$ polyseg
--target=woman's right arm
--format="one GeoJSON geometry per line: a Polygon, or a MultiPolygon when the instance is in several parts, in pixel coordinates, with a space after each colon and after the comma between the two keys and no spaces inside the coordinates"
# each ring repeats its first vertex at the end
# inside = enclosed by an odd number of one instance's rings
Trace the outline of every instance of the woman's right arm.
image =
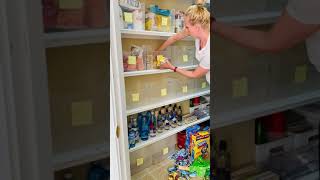
{"type": "Polygon", "coordinates": [[[188,36],[189,36],[189,35],[186,30],[184,30],[178,33],[173,36],[172,36],[165,41],[157,50],[157,51],[161,51],[165,49],[169,46],[175,42],[184,38],[188,36]]]}

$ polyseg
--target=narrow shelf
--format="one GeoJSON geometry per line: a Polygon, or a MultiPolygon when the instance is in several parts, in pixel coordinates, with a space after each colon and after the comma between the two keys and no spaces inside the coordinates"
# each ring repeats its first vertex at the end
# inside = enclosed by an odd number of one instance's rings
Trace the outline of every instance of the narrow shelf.
{"type": "Polygon", "coordinates": [[[56,171],[71,167],[89,162],[98,160],[109,156],[109,151],[108,144],[106,143],[101,143],[103,144],[98,144],[85,147],[86,148],[79,149],[69,152],[55,154],[53,158],[53,169],[56,171]]]}
{"type": "Polygon", "coordinates": [[[266,24],[274,23],[276,20],[281,14],[282,13],[277,11],[275,12],[266,12],[254,14],[248,14],[239,16],[221,17],[217,18],[217,20],[225,23],[229,23],[234,25],[241,26],[259,25],[266,24]]]}
{"type": "Polygon", "coordinates": [[[146,141],[141,141],[133,148],[129,149],[129,152],[133,152],[144,147],[148,145],[150,145],[168,137],[169,137],[179,132],[184,130],[189,127],[194,125],[199,124],[206,121],[210,119],[209,115],[208,117],[203,118],[195,121],[191,123],[183,125],[184,126],[178,126],[175,128],[170,128],[170,130],[163,130],[165,131],[161,133],[157,133],[157,135],[156,137],[152,137],[150,138],[146,141]]]}
{"type": "Polygon", "coordinates": [[[127,114],[128,116],[134,114],[156,108],[167,105],[174,103],[175,103],[191,99],[197,97],[205,95],[210,94],[210,90],[206,90],[206,91],[199,92],[192,94],[176,98],[159,102],[160,103],[154,103],[150,105],[147,105],[136,108],[131,109],[127,110],[127,114]]]}
{"type": "Polygon", "coordinates": [[[79,30],[63,32],[55,32],[45,33],[44,35],[45,47],[49,48],[54,47],[59,47],[77,45],[100,43],[106,42],[109,38],[109,29],[107,28],[103,28],[101,29],[97,29],[79,30]]]}
{"type": "MultiPolygon", "coordinates": [[[[161,39],[165,40],[170,37],[176,34],[176,33],[167,32],[151,31],[137,30],[125,29],[121,29],[122,38],[140,39],[161,39]]],[[[193,41],[194,39],[191,37],[187,37],[187,38],[181,40],[193,41]]]]}
{"type": "MultiPolygon", "coordinates": [[[[171,70],[167,70],[153,69],[155,70],[150,70],[138,71],[128,72],[124,72],[124,77],[139,76],[143,75],[158,74],[163,73],[174,72],[171,70]]],[[[186,70],[194,69],[199,65],[191,65],[193,66],[178,67],[186,70]]]]}
{"type": "Polygon", "coordinates": [[[237,123],[253,119],[259,117],[286,110],[291,109],[308,104],[309,104],[320,101],[320,90],[316,90],[316,91],[306,93],[281,99],[274,100],[270,102],[265,103],[258,105],[248,107],[237,110],[221,113],[222,114],[216,113],[215,115],[214,128],[217,128],[237,123]]]}

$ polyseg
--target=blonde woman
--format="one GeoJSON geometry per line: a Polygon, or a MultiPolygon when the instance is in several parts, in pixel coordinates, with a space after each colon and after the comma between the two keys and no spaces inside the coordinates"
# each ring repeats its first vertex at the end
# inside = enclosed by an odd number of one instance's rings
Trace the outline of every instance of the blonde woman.
{"type": "Polygon", "coordinates": [[[158,51],[162,51],[167,47],[177,41],[187,37],[187,36],[191,36],[195,38],[195,54],[196,58],[199,62],[199,66],[195,70],[191,71],[185,70],[181,68],[175,66],[171,64],[168,60],[159,67],[165,69],[170,69],[183,75],[190,78],[197,78],[201,77],[205,75],[207,80],[210,84],[210,14],[206,8],[202,5],[192,5],[186,10],[184,20],[185,18],[185,27],[183,31],[171,37],[162,44],[158,49],[158,51]]]}

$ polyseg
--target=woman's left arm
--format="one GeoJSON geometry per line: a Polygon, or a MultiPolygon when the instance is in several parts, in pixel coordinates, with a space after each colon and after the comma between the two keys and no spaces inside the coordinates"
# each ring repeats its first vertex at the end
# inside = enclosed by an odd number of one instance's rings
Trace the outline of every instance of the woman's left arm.
{"type": "Polygon", "coordinates": [[[294,18],[290,16],[285,9],[282,15],[269,31],[263,32],[265,31],[253,30],[245,28],[232,26],[221,23],[214,21],[213,28],[216,33],[227,39],[233,40],[235,42],[243,46],[261,51],[265,51],[274,52],[289,48],[306,39],[313,33],[320,29],[320,25],[310,24],[304,24],[300,22],[294,18]]]}

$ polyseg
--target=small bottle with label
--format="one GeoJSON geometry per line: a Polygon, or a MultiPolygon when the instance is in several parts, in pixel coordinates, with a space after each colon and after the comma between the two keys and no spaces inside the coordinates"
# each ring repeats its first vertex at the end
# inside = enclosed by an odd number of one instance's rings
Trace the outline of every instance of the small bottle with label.
{"type": "Polygon", "coordinates": [[[177,113],[176,118],[177,116],[177,122],[180,127],[183,123],[182,120],[182,110],[180,105],[178,109],[177,108],[177,113]]]}
{"type": "Polygon", "coordinates": [[[157,127],[156,122],[157,122],[156,119],[155,112],[153,111],[151,111],[151,115],[150,126],[150,137],[155,137],[156,135],[156,125],[157,127]]]}
{"type": "Polygon", "coordinates": [[[159,133],[162,133],[164,128],[164,123],[166,119],[166,109],[163,107],[165,106],[163,106],[160,111],[159,117],[157,123],[158,127],[157,129],[159,133]]]}
{"type": "Polygon", "coordinates": [[[164,129],[165,127],[165,130],[169,130],[170,128],[170,121],[169,117],[170,119],[169,113],[167,108],[166,113],[166,114],[165,118],[166,116],[164,124],[165,125],[164,129]]]}
{"type": "Polygon", "coordinates": [[[151,113],[149,110],[142,118],[141,133],[141,135],[140,136],[142,141],[144,141],[148,140],[149,136],[149,126],[151,117],[151,113]]]}

